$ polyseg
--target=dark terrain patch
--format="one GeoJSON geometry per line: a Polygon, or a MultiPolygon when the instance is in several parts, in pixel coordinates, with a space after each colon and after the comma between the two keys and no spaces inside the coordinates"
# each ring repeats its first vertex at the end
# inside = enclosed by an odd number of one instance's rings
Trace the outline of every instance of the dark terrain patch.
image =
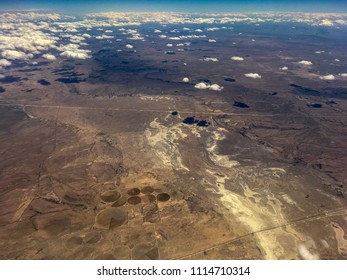
{"type": "Polygon", "coordinates": [[[73,78],[60,78],[56,79],[56,81],[68,84],[75,83],[85,82],[86,79],[82,79],[75,77],[73,78]]]}
{"type": "Polygon", "coordinates": [[[38,83],[44,86],[49,86],[51,83],[43,79],[41,79],[37,81],[38,83]]]}
{"type": "Polygon", "coordinates": [[[211,123],[205,120],[199,120],[194,118],[196,117],[187,117],[182,121],[184,124],[193,125],[191,124],[196,124],[197,126],[204,127],[208,127],[210,124],[211,123]]]}
{"type": "Polygon", "coordinates": [[[0,130],[4,131],[4,130],[9,128],[14,125],[25,119],[27,115],[22,111],[18,110],[14,108],[0,106],[0,130]]]}
{"type": "Polygon", "coordinates": [[[241,108],[249,108],[249,107],[246,103],[235,101],[233,105],[233,106],[241,108]]]}
{"type": "Polygon", "coordinates": [[[157,200],[161,202],[165,202],[169,200],[170,199],[170,195],[166,193],[161,193],[157,195],[157,200]]]}
{"type": "Polygon", "coordinates": [[[314,103],[312,104],[307,104],[308,107],[315,108],[322,108],[322,104],[318,103],[314,103]]]}
{"type": "Polygon", "coordinates": [[[211,123],[204,120],[199,121],[197,122],[197,126],[206,127],[208,127],[210,124],[211,123]]]}
{"type": "Polygon", "coordinates": [[[301,94],[312,95],[318,95],[319,93],[319,91],[309,88],[303,87],[299,85],[294,84],[290,84],[291,87],[297,92],[301,94]]]}
{"type": "Polygon", "coordinates": [[[185,124],[189,124],[189,125],[193,124],[198,123],[198,120],[195,119],[195,117],[186,117],[182,122],[185,124]]]}
{"type": "Polygon", "coordinates": [[[226,77],[225,76],[224,81],[231,82],[235,82],[236,80],[232,78],[228,77],[226,77]]]}
{"type": "Polygon", "coordinates": [[[3,83],[12,83],[20,81],[21,79],[20,77],[10,76],[5,76],[4,78],[0,79],[0,82],[3,83]]]}

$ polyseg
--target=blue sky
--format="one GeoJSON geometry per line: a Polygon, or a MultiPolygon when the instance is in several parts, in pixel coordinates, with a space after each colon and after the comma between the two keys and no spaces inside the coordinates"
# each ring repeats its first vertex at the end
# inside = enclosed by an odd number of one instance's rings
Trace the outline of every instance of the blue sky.
{"type": "Polygon", "coordinates": [[[16,9],[20,10],[33,9],[52,9],[63,12],[81,13],[93,11],[108,11],[112,10],[117,11],[172,11],[203,12],[262,11],[294,11],[317,12],[347,12],[347,0],[280,0],[188,0],[96,0],[0,0],[0,10],[7,10],[16,9]]]}

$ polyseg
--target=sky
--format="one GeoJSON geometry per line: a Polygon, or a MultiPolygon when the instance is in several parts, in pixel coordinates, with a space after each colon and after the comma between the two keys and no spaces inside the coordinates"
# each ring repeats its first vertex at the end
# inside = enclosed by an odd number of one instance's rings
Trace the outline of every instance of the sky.
{"type": "Polygon", "coordinates": [[[79,13],[109,11],[163,11],[186,12],[237,12],[258,11],[311,12],[347,12],[347,0],[255,0],[166,0],[0,0],[0,11],[11,10],[46,9],[61,12],[79,13]]]}

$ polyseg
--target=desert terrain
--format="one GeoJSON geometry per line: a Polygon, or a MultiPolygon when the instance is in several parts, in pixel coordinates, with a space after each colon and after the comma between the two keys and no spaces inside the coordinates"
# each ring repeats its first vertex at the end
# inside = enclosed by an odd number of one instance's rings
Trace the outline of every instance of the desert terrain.
{"type": "MultiPolygon", "coordinates": [[[[58,49],[50,50],[57,58],[48,60],[36,54],[28,60],[12,60],[11,65],[3,67],[0,82],[0,259],[347,259],[347,206],[346,195],[347,173],[347,82],[346,25],[324,26],[292,21],[278,22],[245,21],[207,22],[155,22],[145,21],[140,24],[108,25],[114,17],[100,20],[96,16],[91,27],[74,22],[77,35],[88,33],[88,57],[59,56],[58,49]],[[96,39],[101,34],[107,34],[106,38],[96,39]]],[[[62,43],[68,28],[61,18],[58,22],[62,43]]],[[[2,36],[9,36],[11,29],[4,29],[2,36]]],[[[55,18],[47,22],[53,28],[55,18]]],[[[130,15],[132,21],[140,19],[130,15]]]]}

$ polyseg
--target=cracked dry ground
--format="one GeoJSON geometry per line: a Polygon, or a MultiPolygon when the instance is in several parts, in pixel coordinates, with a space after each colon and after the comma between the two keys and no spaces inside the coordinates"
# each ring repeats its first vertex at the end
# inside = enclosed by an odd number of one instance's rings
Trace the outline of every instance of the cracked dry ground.
{"type": "Polygon", "coordinates": [[[347,259],[347,234],[346,201],[344,197],[346,125],[342,120],[338,135],[328,123],[336,120],[329,118],[307,117],[303,112],[290,115],[263,116],[238,114],[237,108],[228,105],[222,97],[213,96],[214,102],[209,104],[207,95],[197,98],[186,96],[145,96],[141,94],[126,95],[115,98],[72,97],[68,94],[53,100],[37,102],[33,105],[7,105],[1,104],[0,141],[1,152],[0,241],[0,259],[291,259],[308,258],[347,259]],[[212,124],[207,127],[183,124],[182,119],[193,115],[198,118],[207,120],[212,124]],[[170,114],[175,110],[179,111],[177,115],[170,114]]]}

